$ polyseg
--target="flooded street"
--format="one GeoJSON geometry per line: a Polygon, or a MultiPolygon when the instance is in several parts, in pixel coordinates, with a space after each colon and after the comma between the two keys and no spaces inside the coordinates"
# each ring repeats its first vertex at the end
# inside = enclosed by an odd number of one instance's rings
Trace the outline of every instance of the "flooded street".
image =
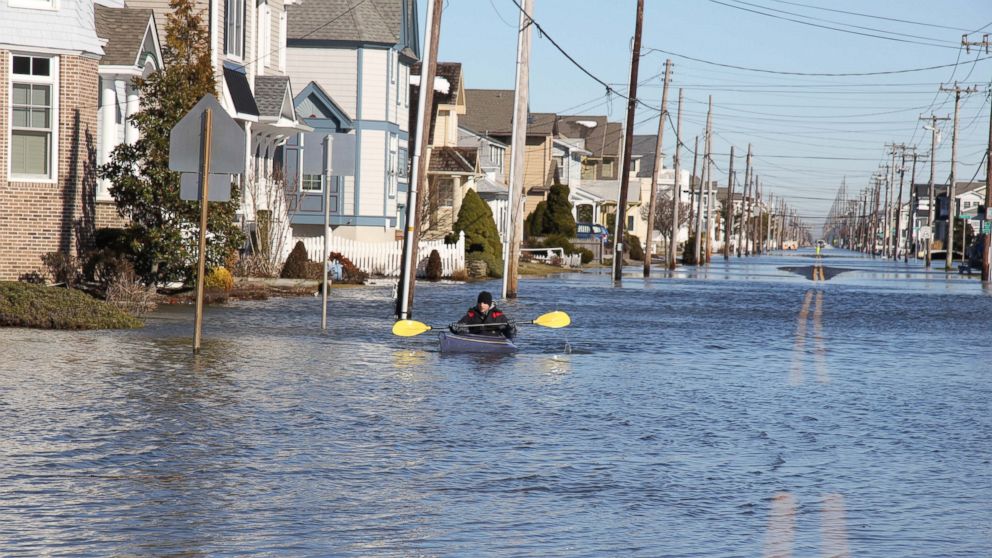
{"type": "MultiPolygon", "coordinates": [[[[646,281],[635,266],[619,287],[612,284],[608,270],[520,281],[521,297],[502,308],[520,322],[559,308],[572,316],[572,326],[558,330],[521,325],[518,355],[494,356],[440,354],[433,331],[413,338],[392,337],[391,286],[332,290],[328,334],[320,332],[320,297],[277,299],[207,308],[202,354],[191,355],[193,307],[163,307],[137,332],[66,332],[2,329],[0,377],[0,554],[7,556],[807,556],[909,557],[992,556],[992,297],[977,280],[925,272],[919,264],[894,263],[828,249],[818,272],[811,251],[725,261],[718,255],[709,268],[656,272],[646,281]]],[[[458,319],[483,287],[499,293],[495,281],[481,284],[419,284],[414,318],[438,327],[458,319]]]]}

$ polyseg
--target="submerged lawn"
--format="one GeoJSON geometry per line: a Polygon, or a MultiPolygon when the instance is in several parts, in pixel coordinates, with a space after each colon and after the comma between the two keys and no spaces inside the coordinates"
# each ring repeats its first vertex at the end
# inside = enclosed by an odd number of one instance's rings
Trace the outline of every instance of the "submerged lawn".
{"type": "Polygon", "coordinates": [[[112,305],[96,299],[80,291],[55,287],[48,287],[18,282],[0,282],[0,326],[51,329],[122,329],[142,327],[142,322],[112,305]]]}

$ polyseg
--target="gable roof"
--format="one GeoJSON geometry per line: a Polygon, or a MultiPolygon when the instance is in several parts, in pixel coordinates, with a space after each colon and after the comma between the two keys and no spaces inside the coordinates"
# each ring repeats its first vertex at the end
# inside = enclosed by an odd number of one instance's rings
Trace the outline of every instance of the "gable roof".
{"type": "Polygon", "coordinates": [[[365,0],[357,3],[352,0],[303,0],[287,6],[287,41],[300,43],[300,41],[345,43],[366,43],[396,46],[407,56],[414,59],[419,58],[419,47],[417,27],[417,17],[414,0],[365,0]]]}
{"type": "Polygon", "coordinates": [[[351,119],[316,82],[312,81],[297,94],[293,100],[294,107],[296,110],[298,118],[323,118],[327,116],[337,121],[338,127],[345,130],[353,129],[354,125],[351,119]],[[300,113],[299,109],[302,103],[307,100],[310,100],[321,110],[326,114],[317,115],[300,113]]]}
{"type": "Polygon", "coordinates": [[[632,157],[641,157],[641,161],[639,170],[635,176],[642,177],[651,178],[654,172],[655,162],[655,151],[657,143],[657,135],[634,135],[631,149],[632,157]]]}
{"type": "Polygon", "coordinates": [[[138,59],[142,52],[142,47],[150,21],[154,17],[151,9],[112,8],[96,4],[94,13],[97,37],[108,41],[104,46],[104,55],[100,61],[99,65],[126,66],[133,66],[138,63],[138,59]]]}
{"type": "MultiPolygon", "coordinates": [[[[470,130],[483,134],[510,135],[512,131],[512,121],[514,97],[514,90],[482,89],[464,89],[465,95],[466,113],[459,118],[460,125],[470,130]]],[[[556,115],[552,113],[528,113],[527,135],[553,135],[556,115]]]]}
{"type": "Polygon", "coordinates": [[[429,167],[429,172],[441,172],[466,174],[475,173],[478,159],[478,148],[436,147],[431,152],[429,167]]]}
{"type": "MultiPolygon", "coordinates": [[[[260,116],[265,116],[278,117],[283,116],[284,103],[287,96],[291,94],[290,81],[288,76],[269,75],[271,76],[255,76],[255,98],[260,116]]],[[[292,118],[292,115],[287,116],[292,118]]]]}
{"type": "MultiPolygon", "coordinates": [[[[458,103],[458,94],[462,78],[462,67],[461,63],[453,62],[437,62],[435,74],[436,78],[442,78],[447,81],[449,85],[447,93],[443,93],[437,90],[437,83],[435,83],[434,102],[437,104],[446,104],[453,105],[458,103]]],[[[412,76],[421,76],[422,72],[421,63],[418,62],[412,65],[410,72],[412,76]]],[[[416,107],[416,100],[419,95],[419,87],[414,87],[412,93],[415,97],[411,98],[411,104],[416,107]]]]}
{"type": "Polygon", "coordinates": [[[621,124],[607,121],[607,117],[601,116],[567,115],[558,117],[557,125],[559,133],[563,136],[571,138],[585,138],[585,148],[590,151],[595,158],[608,157],[619,157],[623,137],[621,124]],[[595,125],[589,126],[584,124],[590,123],[595,125]]]}

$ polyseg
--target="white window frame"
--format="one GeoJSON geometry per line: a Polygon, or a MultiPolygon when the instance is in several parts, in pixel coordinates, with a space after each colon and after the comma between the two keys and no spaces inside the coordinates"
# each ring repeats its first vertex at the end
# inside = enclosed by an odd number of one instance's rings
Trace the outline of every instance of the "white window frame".
{"type": "Polygon", "coordinates": [[[497,168],[500,175],[505,174],[504,170],[505,148],[494,144],[490,144],[490,158],[497,168]]]}
{"type": "Polygon", "coordinates": [[[224,52],[225,56],[238,60],[243,60],[245,53],[245,40],[246,4],[246,0],[225,0],[224,25],[224,52]],[[240,33],[236,35],[237,44],[232,44],[230,31],[231,27],[230,18],[232,4],[236,8],[240,5],[240,13],[235,13],[236,20],[235,27],[240,26],[240,33]],[[235,47],[241,51],[236,51],[235,47]]]}
{"type": "Polygon", "coordinates": [[[257,44],[256,59],[257,57],[257,75],[265,75],[265,69],[271,64],[272,38],[272,26],[271,9],[267,1],[264,0],[257,5],[257,16],[258,30],[256,34],[257,44]]]}
{"type": "Polygon", "coordinates": [[[389,134],[389,152],[387,184],[387,196],[391,199],[396,197],[398,188],[399,166],[399,155],[398,136],[394,134],[389,134]]]}
{"type": "Polygon", "coordinates": [[[12,8],[32,9],[36,10],[57,11],[59,8],[59,0],[8,0],[8,6],[12,8]]]}
{"type": "Polygon", "coordinates": [[[7,113],[7,145],[6,149],[7,165],[6,172],[9,182],[22,182],[56,184],[59,178],[58,173],[59,133],[59,57],[27,52],[10,52],[8,56],[8,85],[7,98],[9,99],[7,113]],[[13,86],[15,82],[39,85],[49,85],[51,89],[51,106],[50,127],[49,172],[47,176],[14,174],[12,170],[13,104],[13,86]],[[49,70],[49,76],[40,76],[13,74],[13,62],[15,56],[19,57],[24,56],[34,58],[45,58],[50,61],[49,70]]]}
{"type": "Polygon", "coordinates": [[[314,193],[323,193],[324,189],[325,179],[325,175],[309,174],[303,174],[300,184],[300,192],[313,194],[314,193]],[[308,178],[311,182],[313,177],[318,177],[320,183],[318,189],[307,188],[308,178]]]}

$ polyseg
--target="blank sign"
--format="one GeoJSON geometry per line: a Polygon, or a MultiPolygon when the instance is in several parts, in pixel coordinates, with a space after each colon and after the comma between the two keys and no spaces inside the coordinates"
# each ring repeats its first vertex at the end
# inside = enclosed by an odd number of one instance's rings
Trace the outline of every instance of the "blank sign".
{"type": "MultiPolygon", "coordinates": [[[[231,185],[231,175],[227,174],[210,174],[208,188],[208,201],[213,202],[225,202],[230,201],[231,185]]],[[[200,200],[199,181],[199,174],[195,173],[182,173],[180,183],[180,196],[181,200],[196,201],[200,200]]]]}

